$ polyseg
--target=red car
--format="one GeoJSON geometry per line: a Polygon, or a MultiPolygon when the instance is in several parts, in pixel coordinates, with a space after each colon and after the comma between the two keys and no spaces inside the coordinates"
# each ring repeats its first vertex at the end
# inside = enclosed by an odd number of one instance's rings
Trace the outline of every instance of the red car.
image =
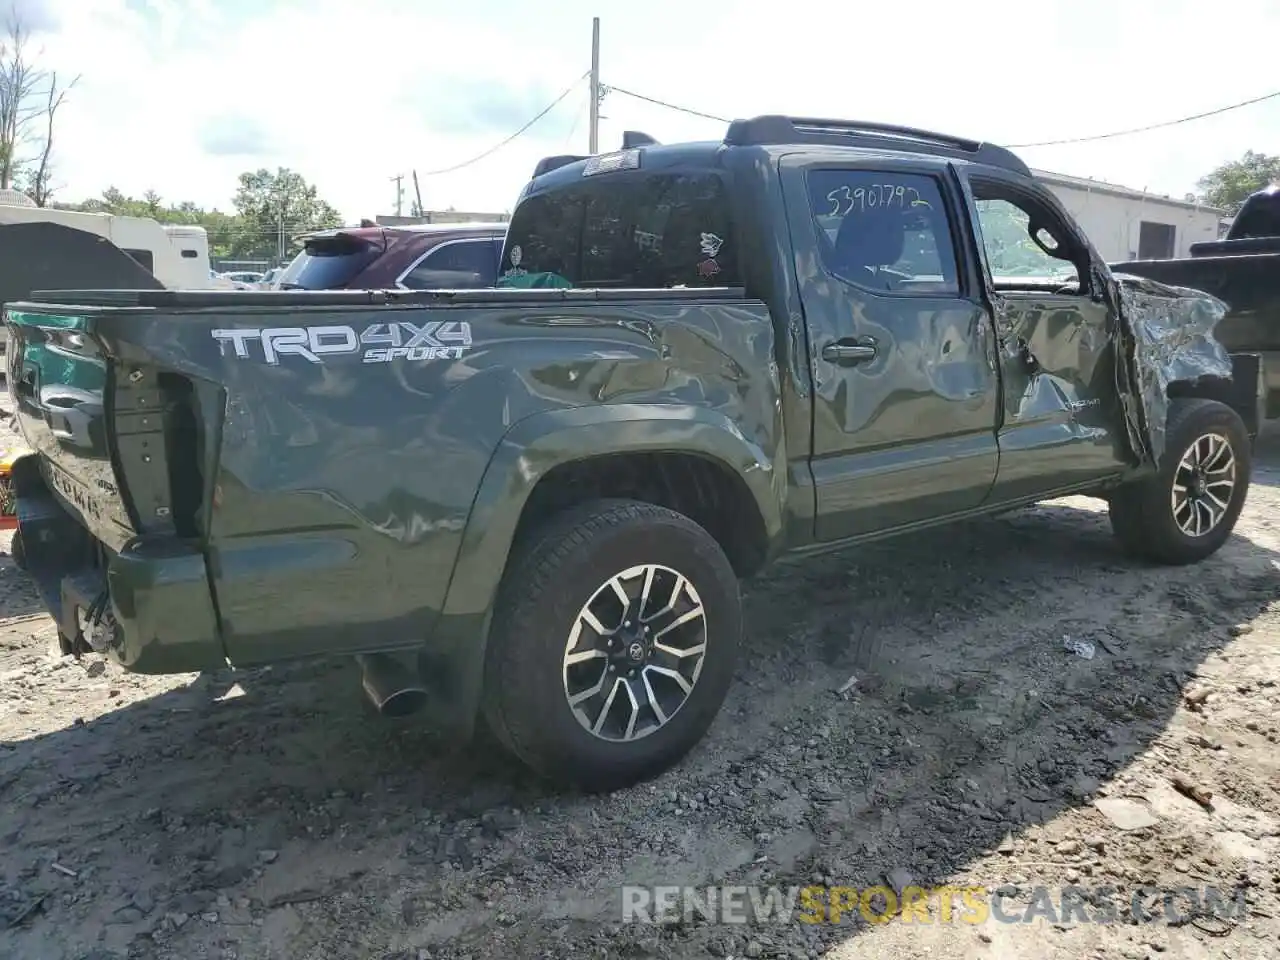
{"type": "Polygon", "coordinates": [[[492,287],[496,283],[499,260],[507,225],[470,223],[405,226],[364,226],[320,231],[304,236],[304,248],[274,281],[273,288],[318,290],[341,289],[460,289],[492,287]]]}

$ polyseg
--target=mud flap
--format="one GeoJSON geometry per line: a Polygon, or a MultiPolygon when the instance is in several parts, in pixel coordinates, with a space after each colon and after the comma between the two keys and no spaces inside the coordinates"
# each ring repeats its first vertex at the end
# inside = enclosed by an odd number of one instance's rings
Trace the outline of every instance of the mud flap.
{"type": "Polygon", "coordinates": [[[1231,357],[1212,332],[1230,308],[1224,302],[1202,291],[1168,285],[1127,274],[1115,274],[1122,330],[1127,333],[1129,358],[1135,381],[1128,392],[1137,402],[1140,421],[1137,452],[1142,460],[1159,464],[1166,444],[1165,428],[1173,384],[1190,388],[1208,382],[1233,384],[1234,365],[1231,357]]]}

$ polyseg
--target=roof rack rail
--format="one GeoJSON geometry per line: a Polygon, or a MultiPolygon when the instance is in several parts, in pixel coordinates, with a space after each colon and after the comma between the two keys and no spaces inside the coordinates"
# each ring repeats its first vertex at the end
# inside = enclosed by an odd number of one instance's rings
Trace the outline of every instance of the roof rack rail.
{"type": "Polygon", "coordinates": [[[575,162],[588,159],[587,155],[557,155],[543,158],[536,164],[532,177],[534,178],[575,162]]]}
{"type": "Polygon", "coordinates": [[[1029,176],[1031,171],[1022,160],[1008,149],[989,143],[910,127],[865,121],[763,115],[754,118],[733,120],[723,141],[729,145],[809,144],[839,144],[891,150],[922,152],[961,157],[1029,176]]]}

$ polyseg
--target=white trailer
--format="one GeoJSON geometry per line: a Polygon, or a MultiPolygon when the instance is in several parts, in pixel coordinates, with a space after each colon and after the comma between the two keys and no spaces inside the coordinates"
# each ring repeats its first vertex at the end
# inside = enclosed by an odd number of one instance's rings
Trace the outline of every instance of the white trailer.
{"type": "Polygon", "coordinates": [[[0,225],[20,223],[51,222],[104,237],[152,273],[165,287],[173,289],[204,289],[231,285],[215,278],[211,271],[207,233],[203,227],[190,225],[162,225],[154,219],[37,207],[30,199],[16,190],[0,190],[0,225]]]}

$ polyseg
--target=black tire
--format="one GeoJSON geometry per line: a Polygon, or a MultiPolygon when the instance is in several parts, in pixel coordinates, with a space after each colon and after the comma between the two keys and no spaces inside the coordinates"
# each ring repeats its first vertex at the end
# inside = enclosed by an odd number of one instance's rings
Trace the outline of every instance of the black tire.
{"type": "MultiPolygon", "coordinates": [[[[499,595],[487,650],[483,706],[485,718],[496,737],[533,770],[561,784],[589,791],[618,789],[655,776],[678,762],[706,733],[722,704],[734,672],[742,630],[741,602],[738,580],[720,545],[700,526],[681,514],[642,502],[602,499],[565,512],[538,528],[519,545],[507,569],[499,595]],[[604,740],[583,726],[568,700],[565,660],[568,639],[583,607],[615,575],[649,563],[677,572],[692,585],[706,616],[691,621],[706,648],[688,697],[660,725],[651,712],[652,733],[630,740],[604,740]]],[[[601,669],[601,683],[609,683],[608,662],[601,669]]],[[[589,678],[596,661],[583,666],[589,678]]]]}
{"type": "Polygon", "coordinates": [[[10,555],[16,567],[26,573],[26,565],[25,550],[22,535],[20,529],[15,529],[11,537],[10,555]]]}
{"type": "Polygon", "coordinates": [[[1195,398],[1177,398],[1170,403],[1163,461],[1155,474],[1115,491],[1109,499],[1112,529],[1124,550],[1135,557],[1166,565],[1184,565],[1198,562],[1216,553],[1229,538],[1245,504],[1251,473],[1251,445],[1244,423],[1235,411],[1219,401],[1195,398]],[[1235,478],[1225,510],[1216,524],[1200,536],[1190,535],[1180,527],[1173,506],[1174,485],[1183,459],[1196,443],[1210,436],[1220,437],[1227,442],[1235,462],[1235,478]]]}

